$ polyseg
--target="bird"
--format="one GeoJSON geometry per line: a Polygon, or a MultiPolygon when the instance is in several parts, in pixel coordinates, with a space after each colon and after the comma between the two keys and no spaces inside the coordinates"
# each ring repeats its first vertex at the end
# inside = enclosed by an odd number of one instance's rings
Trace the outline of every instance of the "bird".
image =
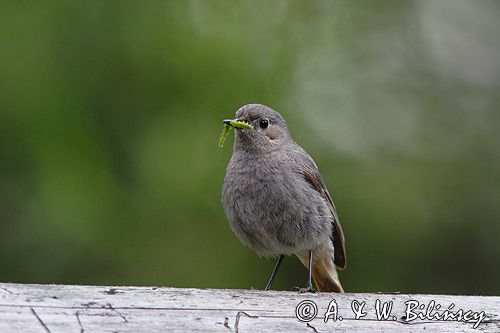
{"type": "Polygon", "coordinates": [[[246,104],[236,111],[236,119],[224,119],[224,124],[234,127],[234,140],[232,156],[227,166],[222,189],[222,205],[231,229],[242,243],[255,251],[261,257],[278,257],[275,266],[264,290],[270,290],[284,257],[294,254],[308,270],[308,280],[305,288],[299,288],[299,292],[344,292],[337,273],[337,268],[342,269],[346,268],[346,255],[344,234],[332,198],[312,157],[292,139],[287,125],[281,114],[267,106],[260,104],[246,104]],[[250,126],[234,126],[242,121],[250,126]],[[313,279],[317,289],[312,286],[313,279]]]}

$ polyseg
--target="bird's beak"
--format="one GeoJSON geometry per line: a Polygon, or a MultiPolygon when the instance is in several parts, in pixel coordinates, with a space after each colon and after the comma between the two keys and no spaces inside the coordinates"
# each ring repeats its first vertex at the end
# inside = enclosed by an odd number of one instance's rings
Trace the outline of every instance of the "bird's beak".
{"type": "Polygon", "coordinates": [[[224,124],[232,126],[232,123],[236,121],[240,121],[239,120],[238,118],[234,119],[227,119],[223,120],[223,122],[224,124]]]}

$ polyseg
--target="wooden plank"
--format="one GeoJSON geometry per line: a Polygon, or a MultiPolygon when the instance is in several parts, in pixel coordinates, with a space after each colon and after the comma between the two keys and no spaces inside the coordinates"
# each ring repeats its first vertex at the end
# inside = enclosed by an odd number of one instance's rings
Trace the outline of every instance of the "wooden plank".
{"type": "Polygon", "coordinates": [[[295,332],[368,332],[373,331],[398,332],[500,332],[500,297],[478,296],[423,295],[362,293],[356,294],[300,294],[296,292],[280,291],[192,289],[145,287],[120,287],[22,284],[0,283],[0,332],[166,332],[202,331],[233,332],[265,332],[272,331],[295,332]],[[435,301],[434,314],[439,303],[439,314],[454,304],[450,311],[456,314],[461,308],[469,317],[469,322],[450,320],[446,321],[426,318],[409,321],[404,318],[425,310],[413,310],[406,313],[411,301],[415,301],[424,306],[429,306],[435,301]],[[382,305],[392,301],[392,311],[388,320],[376,320],[376,304],[382,305]],[[296,311],[298,307],[304,317],[309,313],[305,307],[309,304],[313,310],[315,306],[308,302],[313,302],[317,308],[317,316],[309,322],[297,320],[296,311]],[[337,306],[337,320],[329,319],[325,324],[324,317],[327,308],[337,306]],[[364,301],[363,318],[355,319],[353,308],[358,309],[364,301]]]}

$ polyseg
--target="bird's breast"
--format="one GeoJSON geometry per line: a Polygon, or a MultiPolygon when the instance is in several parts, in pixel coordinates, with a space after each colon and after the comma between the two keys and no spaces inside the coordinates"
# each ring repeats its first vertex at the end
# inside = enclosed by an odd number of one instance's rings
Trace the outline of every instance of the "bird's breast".
{"type": "Polygon", "coordinates": [[[232,158],[228,166],[223,186],[222,199],[225,212],[231,227],[241,241],[262,254],[274,254],[293,253],[298,248],[308,248],[318,240],[318,235],[323,233],[329,224],[320,221],[325,219],[325,214],[328,214],[326,206],[314,201],[304,184],[303,179],[293,172],[286,160],[279,160],[270,155],[265,158],[248,156],[236,154],[232,158]]]}

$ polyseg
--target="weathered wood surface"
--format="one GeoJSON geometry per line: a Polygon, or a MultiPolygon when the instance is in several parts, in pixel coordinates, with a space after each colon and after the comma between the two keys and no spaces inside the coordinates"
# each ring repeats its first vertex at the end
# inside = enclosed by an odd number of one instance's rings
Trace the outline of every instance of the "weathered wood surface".
{"type": "Polygon", "coordinates": [[[500,297],[388,294],[300,294],[296,292],[245,290],[224,290],[141,287],[121,287],[19,284],[0,283],[0,332],[169,332],[173,331],[266,332],[270,331],[285,332],[376,332],[500,332],[500,297]],[[440,311],[445,310],[453,303],[452,312],[459,309],[485,313],[485,317],[475,330],[473,322],[443,321],[422,319],[406,322],[404,318],[408,300],[414,300],[426,306],[433,300],[441,306],[440,311]],[[300,322],[296,316],[296,309],[299,303],[308,300],[313,301],[318,307],[317,317],[309,322],[300,322]],[[375,307],[377,300],[394,303],[389,320],[377,320],[375,307]],[[337,305],[338,313],[342,320],[324,322],[324,315],[333,299],[337,305]],[[365,302],[364,310],[367,315],[356,320],[351,306],[365,302]]]}

